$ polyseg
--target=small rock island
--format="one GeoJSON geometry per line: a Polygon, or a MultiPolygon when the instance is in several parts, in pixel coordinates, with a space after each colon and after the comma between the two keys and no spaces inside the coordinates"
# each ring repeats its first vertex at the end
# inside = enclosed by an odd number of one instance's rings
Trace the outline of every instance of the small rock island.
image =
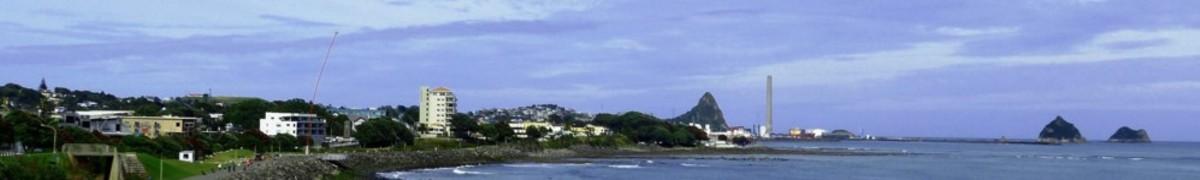
{"type": "Polygon", "coordinates": [[[1144,129],[1133,130],[1131,127],[1123,126],[1116,131],[1108,140],[1109,142],[1120,143],[1150,143],[1151,141],[1146,130],[1144,129]]]}
{"type": "Polygon", "coordinates": [[[1061,116],[1057,116],[1053,121],[1046,125],[1039,135],[1039,142],[1044,143],[1058,144],[1071,143],[1075,144],[1080,143],[1086,143],[1086,139],[1081,134],[1077,128],[1071,123],[1066,121],[1061,116]]]}

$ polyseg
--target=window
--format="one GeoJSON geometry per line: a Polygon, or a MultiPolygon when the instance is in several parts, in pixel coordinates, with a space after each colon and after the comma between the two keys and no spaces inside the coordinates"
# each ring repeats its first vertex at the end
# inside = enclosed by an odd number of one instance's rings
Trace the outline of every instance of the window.
{"type": "Polygon", "coordinates": [[[180,127],[181,125],[182,124],[177,122],[175,125],[177,126],[175,127],[180,127]]]}

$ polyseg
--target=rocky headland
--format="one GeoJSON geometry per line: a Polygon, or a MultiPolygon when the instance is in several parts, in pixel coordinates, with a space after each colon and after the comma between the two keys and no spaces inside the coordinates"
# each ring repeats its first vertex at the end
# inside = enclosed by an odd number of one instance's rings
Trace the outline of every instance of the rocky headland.
{"type": "Polygon", "coordinates": [[[717,103],[716,99],[710,92],[706,92],[692,109],[685,113],[677,117],[666,120],[670,122],[689,123],[693,123],[705,125],[709,125],[713,131],[724,131],[728,128],[722,111],[717,103]]]}

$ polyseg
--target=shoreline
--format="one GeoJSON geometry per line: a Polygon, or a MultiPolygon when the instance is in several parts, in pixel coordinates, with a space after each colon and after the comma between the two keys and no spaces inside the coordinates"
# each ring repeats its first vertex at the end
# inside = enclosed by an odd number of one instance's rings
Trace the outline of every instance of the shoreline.
{"type": "Polygon", "coordinates": [[[871,156],[910,155],[914,153],[861,151],[846,149],[782,149],[763,147],[723,148],[665,148],[650,146],[634,146],[615,148],[601,148],[586,146],[579,146],[563,149],[546,149],[506,145],[498,145],[459,149],[432,151],[415,151],[369,152],[299,156],[288,156],[269,159],[251,166],[248,170],[236,172],[217,179],[256,179],[256,177],[275,177],[287,179],[307,179],[338,176],[347,173],[353,174],[355,179],[376,179],[378,173],[452,167],[467,165],[515,163],[576,163],[587,162],[587,159],[610,158],[658,158],[675,156],[708,155],[802,155],[825,156],[871,156]]]}
{"type": "MultiPolygon", "coordinates": [[[[803,155],[826,156],[876,156],[899,155],[910,155],[914,153],[882,152],[872,152],[841,149],[782,149],[763,147],[726,148],[665,148],[650,146],[636,146],[616,148],[599,148],[583,146],[564,149],[550,149],[531,152],[522,152],[509,157],[495,158],[488,160],[473,159],[469,160],[448,160],[453,162],[446,162],[446,158],[440,162],[432,164],[421,164],[429,161],[414,161],[421,165],[408,165],[404,163],[393,165],[384,165],[391,167],[383,168],[378,167],[370,168],[356,168],[356,174],[361,178],[376,178],[377,173],[456,167],[467,165],[502,164],[509,163],[584,163],[591,162],[586,159],[613,158],[658,158],[680,156],[737,155],[803,155]]],[[[469,151],[485,151],[489,150],[471,149],[469,151]]],[[[418,153],[416,152],[395,152],[399,153],[418,153]]],[[[483,147],[486,149],[495,147],[483,147]]]]}

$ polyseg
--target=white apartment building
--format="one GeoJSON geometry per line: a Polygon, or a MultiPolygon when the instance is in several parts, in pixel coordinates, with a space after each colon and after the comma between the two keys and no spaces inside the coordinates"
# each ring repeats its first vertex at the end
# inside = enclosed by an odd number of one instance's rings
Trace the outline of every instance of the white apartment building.
{"type": "Polygon", "coordinates": [[[308,136],[312,138],[313,142],[324,142],[324,138],[327,134],[326,129],[326,121],[314,114],[292,113],[270,112],[266,112],[264,118],[259,120],[259,130],[265,134],[271,136],[282,134],[287,134],[298,137],[303,136],[308,136]]]}
{"type": "Polygon", "coordinates": [[[420,117],[418,121],[419,125],[419,131],[422,138],[450,137],[451,131],[450,119],[456,112],[456,99],[453,93],[450,89],[443,87],[439,87],[432,89],[426,86],[422,86],[420,90],[420,117]]]}
{"type": "Polygon", "coordinates": [[[527,138],[528,136],[526,130],[531,127],[536,128],[544,128],[551,131],[546,133],[542,136],[548,136],[555,133],[562,131],[562,126],[555,126],[547,122],[543,122],[524,121],[522,122],[518,122],[510,123],[509,125],[516,137],[521,138],[527,138]]]}

